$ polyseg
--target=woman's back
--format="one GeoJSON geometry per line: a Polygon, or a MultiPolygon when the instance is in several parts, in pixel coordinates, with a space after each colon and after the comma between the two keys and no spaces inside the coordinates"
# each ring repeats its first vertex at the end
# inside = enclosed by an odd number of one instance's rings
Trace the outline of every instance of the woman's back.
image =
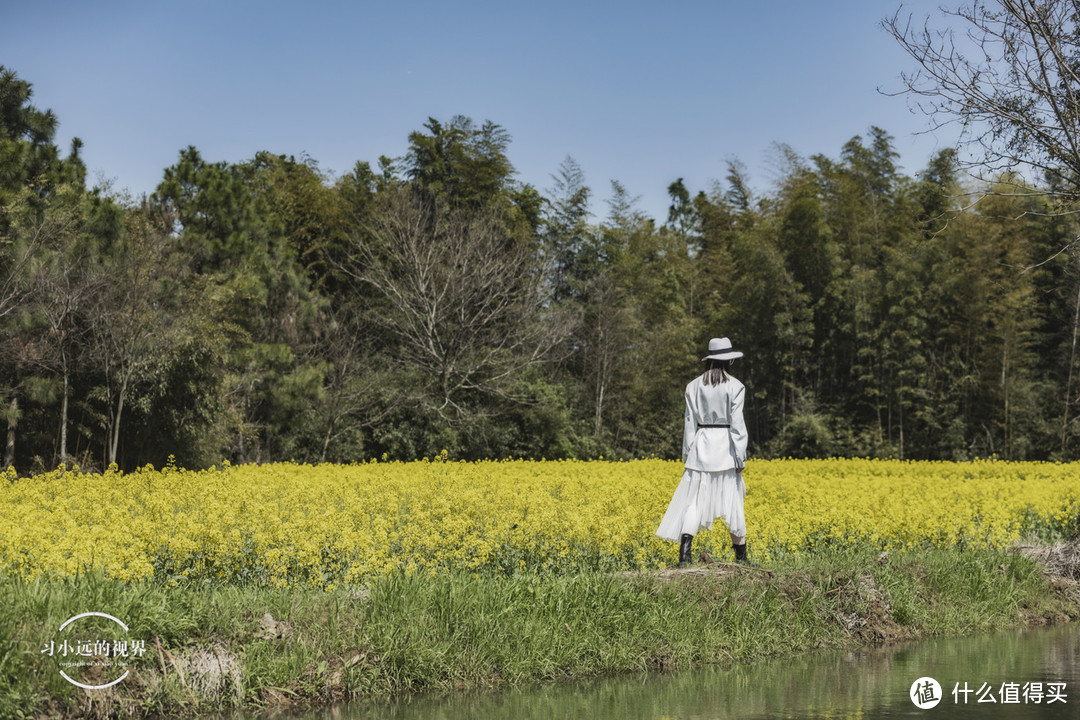
{"type": "Polygon", "coordinates": [[[725,381],[709,384],[706,373],[692,380],[685,388],[686,412],[684,423],[683,457],[686,468],[705,471],[718,471],[742,468],[746,457],[747,435],[742,411],[745,387],[740,381],[728,374],[725,381]]]}

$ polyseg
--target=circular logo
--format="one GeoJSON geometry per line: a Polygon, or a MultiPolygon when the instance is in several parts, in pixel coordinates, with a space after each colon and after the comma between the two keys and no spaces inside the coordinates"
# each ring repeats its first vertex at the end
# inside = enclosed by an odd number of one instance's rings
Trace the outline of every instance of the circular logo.
{"type": "Polygon", "coordinates": [[[939,704],[942,698],[941,686],[936,680],[930,677],[921,677],[912,684],[909,695],[913,703],[920,709],[927,709],[932,708],[939,704]]]}
{"type": "Polygon", "coordinates": [[[119,639],[119,631],[108,623],[92,620],[100,617],[114,624],[126,634],[129,630],[128,626],[116,617],[102,612],[86,612],[71,617],[58,628],[58,640],[51,640],[40,652],[55,657],[61,667],[60,674],[71,684],[88,690],[101,690],[117,684],[129,676],[128,660],[141,656],[145,649],[145,642],[119,639]],[[122,670],[122,675],[108,679],[122,670]],[[70,670],[76,677],[71,676],[64,668],[70,670]]]}

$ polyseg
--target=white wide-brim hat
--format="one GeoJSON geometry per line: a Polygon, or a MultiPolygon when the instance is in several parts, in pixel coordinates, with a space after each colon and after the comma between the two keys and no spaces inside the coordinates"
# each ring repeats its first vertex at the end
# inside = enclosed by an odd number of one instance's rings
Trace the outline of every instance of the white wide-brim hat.
{"type": "Polygon", "coordinates": [[[733,350],[732,342],[728,338],[724,337],[722,338],[714,338],[709,341],[708,350],[708,354],[702,360],[731,360],[743,357],[743,352],[733,350]]]}

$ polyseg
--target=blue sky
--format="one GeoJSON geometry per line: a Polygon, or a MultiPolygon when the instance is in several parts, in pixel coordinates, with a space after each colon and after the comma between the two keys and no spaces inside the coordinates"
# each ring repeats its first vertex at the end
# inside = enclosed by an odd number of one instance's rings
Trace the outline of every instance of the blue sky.
{"type": "MultiPolygon", "coordinates": [[[[594,194],[594,213],[604,216],[612,179],[640,198],[638,208],[661,221],[666,218],[667,185],[681,176],[691,192],[709,188],[726,174],[726,162],[736,158],[746,165],[754,188],[766,192],[776,175],[774,143],[786,143],[799,154],[838,157],[844,142],[877,124],[893,135],[903,171],[913,175],[954,138],[915,134],[929,127],[924,117],[910,112],[906,98],[883,96],[877,89],[896,89],[911,61],[877,24],[901,4],[876,0],[773,1],[563,2],[523,3],[502,1],[294,2],[219,0],[211,2],[0,0],[0,62],[34,85],[34,105],[54,110],[61,122],[57,140],[66,149],[72,136],[81,137],[92,182],[100,175],[136,195],[152,191],[181,149],[194,144],[208,161],[241,162],[260,150],[313,157],[324,171],[343,175],[358,161],[404,154],[409,132],[420,129],[429,116],[445,121],[458,114],[501,124],[513,138],[509,154],[521,180],[546,191],[567,155],[578,161],[594,194]]],[[[937,16],[937,1],[904,2],[903,13],[937,16]]]]}

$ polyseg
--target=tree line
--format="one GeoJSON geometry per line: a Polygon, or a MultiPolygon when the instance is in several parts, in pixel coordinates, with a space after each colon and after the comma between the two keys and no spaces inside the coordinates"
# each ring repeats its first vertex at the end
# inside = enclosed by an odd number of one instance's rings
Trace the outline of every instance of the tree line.
{"type": "Polygon", "coordinates": [[[697,373],[709,337],[728,336],[745,354],[734,373],[749,386],[746,411],[754,456],[1073,459],[1079,450],[1077,332],[1080,323],[1080,266],[1074,217],[1008,171],[979,186],[966,186],[953,150],[941,150],[914,177],[901,173],[890,135],[876,126],[846,143],[836,156],[801,157],[779,146],[782,171],[768,192],[757,192],[737,160],[723,167],[724,181],[698,191],[674,181],[666,219],[642,214],[628,188],[613,181],[599,218],[583,170],[567,157],[544,190],[516,180],[504,127],[463,117],[429,121],[408,136],[408,152],[331,178],[313,160],[262,152],[242,163],[213,162],[186,147],[150,196],[135,198],[87,184],[77,139],[65,155],[54,143],[56,117],[31,105],[31,85],[0,67],[0,429],[6,430],[4,465],[32,473],[63,463],[91,467],[240,462],[406,459],[446,452],[456,458],[675,458],[680,453],[684,384],[697,373]]]}

